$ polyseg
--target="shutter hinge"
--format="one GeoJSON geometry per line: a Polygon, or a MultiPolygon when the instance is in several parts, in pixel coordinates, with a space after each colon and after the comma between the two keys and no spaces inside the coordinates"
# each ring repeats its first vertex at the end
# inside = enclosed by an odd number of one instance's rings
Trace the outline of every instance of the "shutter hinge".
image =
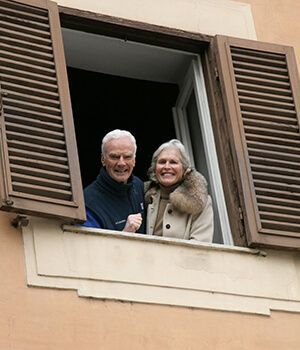
{"type": "Polygon", "coordinates": [[[216,80],[219,81],[219,73],[217,67],[214,67],[214,75],[216,80]]]}
{"type": "Polygon", "coordinates": [[[0,94],[0,112],[2,110],[3,104],[3,97],[4,97],[8,96],[8,92],[4,91],[1,91],[0,94]]]}
{"type": "Polygon", "coordinates": [[[28,226],[29,222],[29,218],[28,220],[27,216],[23,215],[17,215],[11,222],[12,226],[16,228],[23,227],[24,227],[28,226]]]}
{"type": "Polygon", "coordinates": [[[240,220],[241,220],[245,219],[243,217],[243,213],[241,207],[239,207],[239,214],[240,220]]]}
{"type": "Polygon", "coordinates": [[[3,203],[8,206],[13,206],[14,202],[9,198],[8,198],[4,200],[3,203]]]}

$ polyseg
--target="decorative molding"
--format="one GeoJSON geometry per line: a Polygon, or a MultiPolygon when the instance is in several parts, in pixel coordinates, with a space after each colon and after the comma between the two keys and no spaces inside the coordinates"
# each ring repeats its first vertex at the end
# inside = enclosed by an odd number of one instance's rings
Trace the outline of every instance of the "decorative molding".
{"type": "Polygon", "coordinates": [[[273,310],[300,312],[300,257],[295,253],[269,250],[266,254],[257,250],[199,243],[164,238],[69,226],[65,226],[63,231],[58,222],[44,219],[31,218],[28,226],[22,228],[23,233],[27,275],[27,282],[30,286],[77,290],[78,296],[146,303],[171,305],[267,315],[273,310]]]}
{"type": "Polygon", "coordinates": [[[229,0],[154,0],[150,2],[147,0],[132,0],[128,1],[124,0],[88,0],[84,1],[80,0],[56,0],[60,6],[84,12],[87,16],[87,12],[120,18],[126,21],[135,21],[177,29],[210,35],[220,34],[249,39],[256,40],[256,33],[250,4],[229,0]]]}

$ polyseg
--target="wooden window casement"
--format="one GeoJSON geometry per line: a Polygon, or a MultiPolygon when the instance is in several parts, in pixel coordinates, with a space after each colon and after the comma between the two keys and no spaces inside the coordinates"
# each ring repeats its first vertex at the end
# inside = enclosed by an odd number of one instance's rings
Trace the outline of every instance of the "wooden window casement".
{"type": "MultiPolygon", "coordinates": [[[[67,28],[126,39],[167,48],[184,50],[201,55],[211,118],[231,230],[235,244],[254,246],[300,248],[300,183],[299,82],[293,50],[285,46],[235,39],[221,36],[213,37],[134,22],[122,20],[61,7],[60,12],[63,25],[67,28]]],[[[1,209],[24,213],[67,218],[78,221],[85,219],[80,176],[66,71],[57,6],[52,1],[12,1],[0,0],[0,52],[1,120],[1,177],[0,181],[1,209]]]]}
{"type": "Polygon", "coordinates": [[[1,172],[0,179],[1,209],[22,213],[68,218],[77,221],[83,221],[85,216],[76,145],[68,86],[64,55],[57,7],[55,3],[48,1],[29,0],[22,2],[0,0],[0,82],[1,104],[1,138],[0,142],[1,152],[1,172]]]}

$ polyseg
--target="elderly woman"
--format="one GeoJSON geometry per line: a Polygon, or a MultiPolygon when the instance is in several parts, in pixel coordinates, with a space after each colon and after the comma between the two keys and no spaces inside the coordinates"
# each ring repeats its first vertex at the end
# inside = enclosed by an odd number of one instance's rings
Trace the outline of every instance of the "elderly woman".
{"type": "Polygon", "coordinates": [[[150,181],[146,185],[145,201],[148,206],[147,213],[147,233],[153,235],[194,240],[205,242],[212,242],[213,236],[213,212],[211,198],[207,192],[207,183],[204,177],[198,172],[190,167],[190,163],[184,147],[180,141],[174,139],[163,144],[154,152],[151,165],[149,172],[150,181]]]}

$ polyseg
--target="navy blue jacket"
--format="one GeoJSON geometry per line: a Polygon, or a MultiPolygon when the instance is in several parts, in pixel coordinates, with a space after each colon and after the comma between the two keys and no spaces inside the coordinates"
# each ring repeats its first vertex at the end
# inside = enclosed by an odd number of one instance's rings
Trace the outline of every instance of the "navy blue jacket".
{"type": "Polygon", "coordinates": [[[141,213],[143,219],[142,224],[138,231],[140,233],[145,233],[144,191],[143,182],[137,177],[132,175],[126,184],[117,182],[108,175],[105,168],[101,168],[100,172],[96,180],[84,189],[84,195],[87,214],[87,221],[82,225],[84,226],[101,228],[122,231],[124,228],[128,215],[133,214],[141,213]]]}

